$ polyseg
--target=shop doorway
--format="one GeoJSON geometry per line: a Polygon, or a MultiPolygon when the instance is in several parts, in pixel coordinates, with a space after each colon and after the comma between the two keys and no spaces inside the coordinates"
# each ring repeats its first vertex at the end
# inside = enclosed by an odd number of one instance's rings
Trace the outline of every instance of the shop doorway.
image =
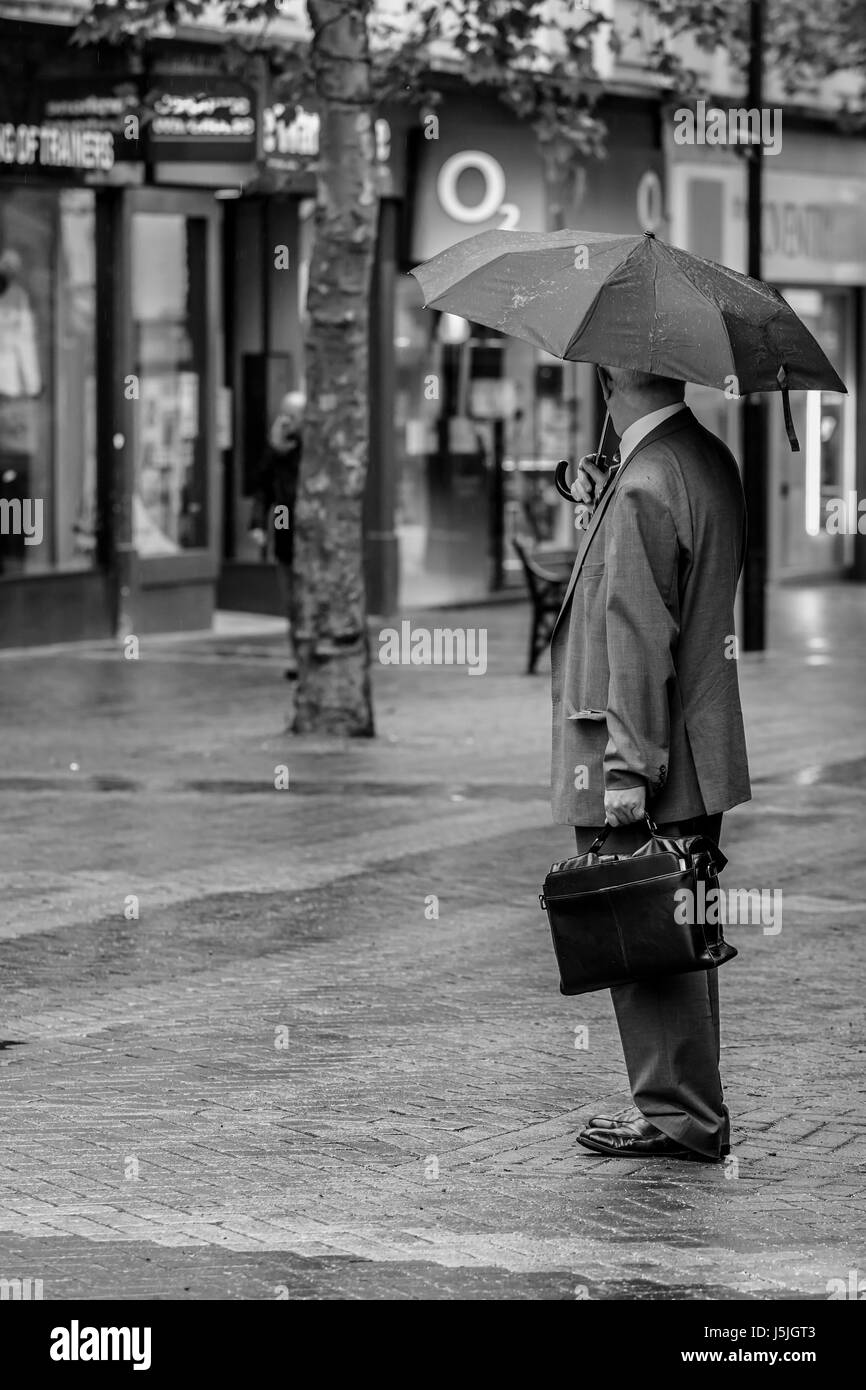
{"type": "Polygon", "coordinates": [[[140,588],[137,623],[142,630],[211,625],[218,568],[219,507],[216,426],[217,400],[221,377],[219,351],[222,329],[218,268],[220,208],[211,193],[149,188],[129,192],[126,211],[129,282],[129,367],[124,395],[137,404],[126,412],[132,545],[139,562],[140,588]]]}
{"type": "Polygon", "coordinates": [[[210,406],[215,384],[210,362],[209,339],[213,314],[208,295],[208,265],[217,211],[212,199],[190,205],[184,197],[160,192],[156,196],[136,195],[130,213],[130,269],[133,372],[137,382],[139,409],[131,414],[131,444],[133,464],[133,541],[140,557],[177,556],[191,550],[207,550],[213,500],[209,486],[213,473],[214,441],[210,406]]]}

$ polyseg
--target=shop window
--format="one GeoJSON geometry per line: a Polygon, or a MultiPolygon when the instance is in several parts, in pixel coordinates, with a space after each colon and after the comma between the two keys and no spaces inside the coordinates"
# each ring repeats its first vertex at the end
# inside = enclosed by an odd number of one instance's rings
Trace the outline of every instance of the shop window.
{"type": "Polygon", "coordinates": [[[96,477],[95,302],[95,200],[91,189],[29,189],[17,186],[0,190],[0,576],[91,566],[95,555],[96,477]]]}
{"type": "MultiPolygon", "coordinates": [[[[534,346],[455,316],[424,309],[415,280],[400,276],[395,286],[395,452],[398,474],[396,529],[399,544],[401,601],[408,605],[484,597],[491,589],[525,583],[513,542],[519,539],[527,548],[574,546],[573,511],[560,500],[553,483],[554,467],[561,457],[578,458],[578,364],[565,363],[534,346]]],[[[582,413],[589,418],[590,402],[582,413]]]]}
{"type": "Polygon", "coordinates": [[[174,213],[136,212],[132,220],[132,311],[134,335],[134,362],[127,388],[139,408],[131,412],[135,484],[133,499],[133,534],[135,546],[142,558],[174,554],[207,545],[206,484],[206,445],[203,415],[205,400],[205,312],[206,220],[174,213]]]}

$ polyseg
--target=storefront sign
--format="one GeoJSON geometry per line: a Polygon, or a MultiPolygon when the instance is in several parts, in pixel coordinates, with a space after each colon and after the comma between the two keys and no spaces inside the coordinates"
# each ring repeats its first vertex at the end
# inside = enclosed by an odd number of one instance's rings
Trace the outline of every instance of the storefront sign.
{"type": "Polygon", "coordinates": [[[140,140],[141,129],[139,96],[134,83],[128,79],[96,77],[92,79],[57,79],[47,83],[41,98],[40,117],[46,124],[73,132],[99,132],[110,137],[113,159],[110,165],[106,157],[98,167],[105,171],[118,162],[129,162],[141,159],[140,140]]]}
{"type": "MultiPolygon", "coordinates": [[[[771,282],[813,282],[819,284],[866,284],[866,178],[774,169],[765,169],[762,208],[762,275],[771,282]]],[[[675,170],[678,188],[679,225],[676,238],[691,251],[719,260],[742,272],[746,269],[747,230],[745,172],[737,167],[699,168],[689,165],[675,170]]]]}
{"type": "MultiPolygon", "coordinates": [[[[866,178],[852,179],[769,170],[765,172],[762,224],[763,274],[769,280],[810,279],[825,283],[865,282],[866,278],[866,178]]],[[[746,204],[744,196],[734,196],[730,214],[738,228],[732,232],[735,239],[746,240],[746,204]]]]}
{"type": "Polygon", "coordinates": [[[660,227],[664,219],[663,189],[660,176],[653,168],[643,173],[638,182],[636,192],[636,214],[641,230],[654,232],[660,227]]]}
{"type": "Polygon", "coordinates": [[[114,140],[110,131],[63,124],[21,125],[6,124],[0,125],[0,165],[26,169],[34,167],[52,170],[110,170],[115,163],[114,140]]]}
{"type": "Polygon", "coordinates": [[[177,74],[158,79],[146,97],[144,114],[148,157],[155,162],[253,162],[256,156],[256,96],[252,89],[238,80],[220,75],[204,76],[177,74]]]}
{"type": "Polygon", "coordinates": [[[107,175],[119,162],[135,161],[141,158],[139,147],[139,102],[133,86],[126,80],[96,77],[92,79],[54,79],[29,94],[26,102],[13,112],[6,92],[0,100],[0,168],[8,170],[107,175]]]}
{"type": "Polygon", "coordinates": [[[141,96],[132,78],[96,77],[50,79],[32,93],[23,113],[4,109],[0,96],[0,168],[51,170],[106,175],[119,163],[186,162],[252,163],[256,157],[256,93],[244,83],[222,74],[169,74],[157,78],[147,96],[141,96]]]}
{"type": "Polygon", "coordinates": [[[418,145],[418,165],[410,260],[423,261],[465,237],[493,228],[518,228],[533,231],[546,231],[547,203],[542,160],[531,127],[510,114],[500,102],[468,94],[455,94],[448,99],[449,119],[437,127],[437,138],[426,138],[424,123],[418,145]]]}
{"type": "MultiPolygon", "coordinates": [[[[279,102],[264,106],[262,113],[262,157],[266,168],[275,171],[304,173],[311,170],[319,152],[320,120],[319,114],[300,105],[287,105],[279,102]]],[[[399,181],[393,159],[394,154],[391,122],[383,116],[375,117],[373,127],[380,196],[399,196],[399,181]]]]}
{"type": "Polygon", "coordinates": [[[448,158],[439,170],[436,182],[436,191],[440,205],[447,215],[457,221],[470,224],[482,223],[496,217],[500,218],[499,227],[505,229],[518,226],[521,212],[517,204],[505,201],[506,177],[502,166],[497,159],[485,151],[469,150],[460,152],[448,158]],[[483,183],[481,198],[471,205],[464,202],[459,192],[458,181],[461,174],[470,169],[479,172],[483,183]]]}
{"type": "Polygon", "coordinates": [[[290,108],[281,102],[264,107],[262,118],[262,139],[263,153],[267,163],[278,166],[281,158],[314,158],[318,155],[320,120],[318,113],[307,110],[299,105],[290,108]]]}

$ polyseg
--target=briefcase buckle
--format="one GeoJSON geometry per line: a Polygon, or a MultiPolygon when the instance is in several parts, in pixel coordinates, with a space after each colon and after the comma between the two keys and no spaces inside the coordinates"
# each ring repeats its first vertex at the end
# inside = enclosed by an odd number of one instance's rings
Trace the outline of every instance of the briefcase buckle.
{"type": "Polygon", "coordinates": [[[544,893],[540,893],[538,896],[541,910],[546,911],[547,909],[547,904],[546,899],[544,893]]]}

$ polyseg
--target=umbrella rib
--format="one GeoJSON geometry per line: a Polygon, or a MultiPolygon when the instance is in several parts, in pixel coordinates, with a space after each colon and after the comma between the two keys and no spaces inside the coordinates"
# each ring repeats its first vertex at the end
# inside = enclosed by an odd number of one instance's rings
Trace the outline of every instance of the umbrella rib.
{"type": "MultiPolygon", "coordinates": [[[[569,360],[568,353],[579,340],[584,330],[588,325],[598,305],[600,299],[607,286],[607,278],[600,286],[579,324],[572,334],[562,353],[562,360],[569,360]]],[[[643,246],[644,241],[642,237],[616,269],[621,271],[643,246]]]]}
{"type": "Polygon", "coordinates": [[[739,393],[739,382],[733,349],[726,321],[718,303],[695,282],[686,265],[680,263],[671,253],[671,248],[661,242],[657,242],[672,262],[681,272],[691,285],[694,290],[715,310],[722,327],[728,347],[730,363],[732,370],[731,374],[737,379],[738,395],[739,393]]]}
{"type": "Polygon", "coordinates": [[[653,372],[654,356],[654,352],[656,333],[655,331],[658,320],[658,292],[657,288],[658,274],[658,265],[657,260],[653,259],[653,265],[652,286],[653,304],[652,319],[650,333],[649,353],[650,371],[653,372]]]}

